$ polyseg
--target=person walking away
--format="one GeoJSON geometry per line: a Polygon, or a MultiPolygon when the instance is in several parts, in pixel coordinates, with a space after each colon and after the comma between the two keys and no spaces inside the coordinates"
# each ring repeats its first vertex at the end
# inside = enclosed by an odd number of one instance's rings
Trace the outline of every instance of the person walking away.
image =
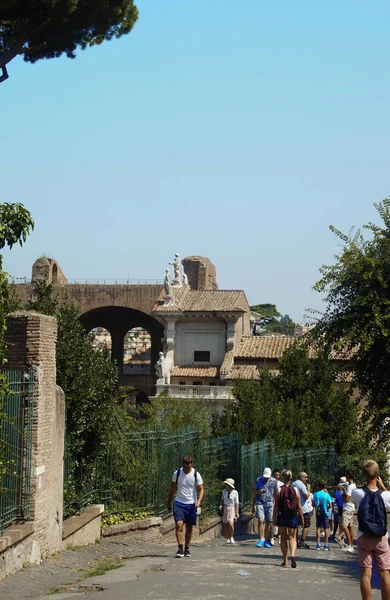
{"type": "Polygon", "coordinates": [[[282,470],[281,476],[283,484],[280,489],[276,488],[275,493],[275,497],[273,519],[273,524],[278,526],[280,537],[280,543],[283,559],[282,567],[288,567],[288,547],[290,550],[291,568],[296,568],[296,559],[297,537],[298,520],[303,524],[304,519],[300,497],[299,490],[291,485],[292,475],[291,470],[282,470]]]}
{"type": "Polygon", "coordinates": [[[355,506],[351,501],[351,495],[356,486],[352,472],[346,472],[346,478],[349,486],[343,486],[342,496],[343,504],[342,527],[344,533],[347,539],[348,546],[341,550],[345,551],[349,553],[354,553],[353,540],[354,535],[353,530],[353,521],[355,506]]]}
{"type": "Polygon", "coordinates": [[[252,512],[255,513],[258,520],[258,526],[259,540],[256,547],[271,547],[272,545],[270,540],[274,506],[274,496],[277,485],[275,478],[271,477],[271,468],[265,468],[262,476],[257,479],[254,485],[253,494],[252,512]]]}
{"type": "Polygon", "coordinates": [[[328,538],[329,540],[329,525],[330,527],[329,517],[332,506],[332,498],[325,488],[326,484],[324,480],[320,480],[318,483],[319,491],[315,492],[313,498],[313,505],[316,511],[316,550],[320,550],[320,544],[321,528],[324,532],[324,550],[329,552],[328,538]]]}
{"type": "Polygon", "coordinates": [[[235,544],[234,535],[234,523],[239,517],[239,500],[238,493],[234,485],[235,481],[231,478],[227,478],[223,483],[224,487],[221,498],[221,502],[219,508],[222,512],[222,522],[224,523],[226,542],[226,544],[235,544]]]}
{"type": "MultiPolygon", "coordinates": [[[[274,540],[276,539],[280,542],[280,538],[277,525],[273,525],[272,527],[272,531],[270,539],[271,545],[274,545],[274,540]]],[[[278,491],[283,486],[283,482],[280,479],[280,471],[279,469],[275,469],[272,471],[272,475],[276,480],[278,491]]]]}
{"type": "Polygon", "coordinates": [[[340,479],[338,486],[335,492],[334,510],[336,507],[337,513],[337,519],[335,518],[333,533],[334,540],[342,547],[344,546],[344,533],[342,527],[343,499],[342,498],[343,486],[348,486],[346,479],[343,475],[340,479]],[[338,535],[336,534],[338,530],[338,535]]]}
{"type": "Polygon", "coordinates": [[[176,555],[177,558],[186,557],[191,557],[190,546],[193,528],[196,524],[197,512],[200,507],[204,493],[203,481],[200,473],[192,467],[192,457],[188,455],[183,457],[182,468],[175,471],[172,477],[171,486],[169,492],[167,504],[168,511],[171,510],[173,497],[176,494],[175,500],[173,504],[173,515],[175,523],[175,529],[178,548],[176,555]],[[182,531],[185,523],[185,545],[183,550],[184,533],[182,531]],[[199,490],[199,496],[197,496],[197,490],[199,490]]]}
{"type": "Polygon", "coordinates": [[[357,507],[358,529],[358,537],[357,541],[360,572],[360,586],[362,600],[371,600],[372,596],[371,582],[372,572],[372,561],[374,560],[380,576],[381,586],[381,600],[390,600],[390,552],[387,535],[387,518],[386,509],[390,507],[390,493],[386,489],[380,476],[378,464],[372,460],[366,460],[363,465],[363,474],[366,485],[361,488],[355,488],[351,493],[351,502],[357,507]]]}
{"type": "Polygon", "coordinates": [[[311,521],[311,517],[313,514],[313,509],[310,495],[311,491],[311,487],[309,483],[307,483],[308,477],[307,472],[300,472],[296,481],[294,481],[292,485],[299,491],[304,521],[303,520],[301,535],[301,539],[298,543],[298,548],[304,548],[309,549],[310,547],[306,542],[307,535],[309,530],[311,521]]]}

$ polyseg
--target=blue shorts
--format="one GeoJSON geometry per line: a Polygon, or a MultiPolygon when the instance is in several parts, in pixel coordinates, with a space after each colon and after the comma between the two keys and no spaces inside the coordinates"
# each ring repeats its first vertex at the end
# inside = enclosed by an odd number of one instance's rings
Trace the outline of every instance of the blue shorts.
{"type": "Polygon", "coordinates": [[[319,528],[325,529],[329,529],[330,524],[329,523],[329,517],[325,516],[324,517],[320,516],[316,516],[316,527],[319,528]]]}
{"type": "Polygon", "coordinates": [[[173,508],[173,516],[175,522],[182,521],[186,524],[195,526],[197,518],[197,510],[194,504],[185,504],[178,501],[174,501],[173,508]]]}
{"type": "Polygon", "coordinates": [[[264,521],[272,522],[273,518],[273,514],[274,504],[272,503],[259,504],[261,503],[257,504],[256,505],[256,517],[261,520],[264,521]]]}
{"type": "Polygon", "coordinates": [[[277,523],[278,527],[283,527],[294,528],[294,529],[298,528],[298,515],[287,515],[280,513],[279,513],[277,517],[277,523]]]}

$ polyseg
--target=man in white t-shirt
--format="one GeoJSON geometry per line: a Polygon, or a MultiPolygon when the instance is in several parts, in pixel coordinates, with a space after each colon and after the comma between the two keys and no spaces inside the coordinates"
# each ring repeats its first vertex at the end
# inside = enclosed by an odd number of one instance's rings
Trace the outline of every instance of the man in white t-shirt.
{"type": "Polygon", "coordinates": [[[303,516],[303,523],[301,535],[301,540],[297,544],[297,548],[304,548],[309,549],[310,547],[306,542],[306,540],[309,530],[311,522],[311,517],[313,514],[313,509],[311,500],[310,496],[311,492],[311,487],[309,483],[307,483],[308,477],[307,472],[300,472],[297,480],[293,482],[292,486],[299,490],[303,516]]]}
{"type": "Polygon", "coordinates": [[[168,497],[167,506],[168,510],[171,510],[173,496],[176,494],[173,506],[173,516],[174,516],[178,546],[176,557],[191,557],[190,548],[193,526],[196,525],[197,511],[200,506],[204,494],[203,481],[199,472],[192,468],[192,460],[191,456],[187,455],[183,457],[183,467],[174,472],[168,497]],[[184,522],[186,526],[185,535],[185,546],[183,549],[183,528],[184,522]],[[199,497],[196,495],[199,488],[199,497]]]}
{"type": "MultiPolygon", "coordinates": [[[[372,560],[374,557],[381,581],[382,600],[390,600],[390,550],[388,542],[387,533],[383,535],[367,535],[359,530],[357,543],[359,559],[360,573],[360,585],[362,600],[371,600],[372,595],[371,590],[372,564],[372,560]]],[[[368,460],[363,463],[363,473],[366,483],[366,487],[371,492],[376,492],[382,490],[381,496],[385,509],[390,508],[390,493],[386,490],[379,473],[379,465],[374,461],[368,460]]],[[[365,488],[355,488],[351,494],[351,501],[358,510],[358,520],[359,518],[359,508],[363,499],[367,493],[365,488]]],[[[383,515],[382,534],[387,528],[387,516],[383,515]]],[[[364,515],[360,514],[360,522],[364,515]]]]}
{"type": "Polygon", "coordinates": [[[351,496],[354,489],[356,489],[356,485],[354,482],[354,478],[352,472],[346,472],[346,478],[349,486],[343,486],[342,497],[343,504],[342,523],[342,528],[346,536],[348,545],[342,550],[350,553],[354,553],[353,540],[354,535],[353,528],[353,521],[355,509],[355,506],[353,502],[351,502],[351,496]]]}

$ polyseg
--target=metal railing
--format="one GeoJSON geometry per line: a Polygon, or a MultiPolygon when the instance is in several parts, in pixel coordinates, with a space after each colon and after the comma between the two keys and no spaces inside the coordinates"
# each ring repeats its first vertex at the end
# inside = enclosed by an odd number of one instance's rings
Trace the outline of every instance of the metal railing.
{"type": "Polygon", "coordinates": [[[1,399],[1,426],[0,449],[1,480],[0,487],[0,533],[9,524],[16,520],[28,520],[30,516],[30,498],[32,455],[33,413],[34,379],[34,374],[33,370],[25,371],[2,371],[6,379],[10,393],[1,399]]]}
{"type": "MultiPolygon", "coordinates": [[[[102,285],[163,285],[164,281],[163,279],[125,278],[108,278],[104,279],[94,278],[83,278],[79,279],[68,279],[66,284],[79,284],[102,285]]],[[[32,279],[29,277],[18,277],[8,276],[8,283],[13,285],[16,284],[23,284],[32,283],[32,279]]]]}
{"type": "Polygon", "coordinates": [[[79,284],[102,285],[163,285],[164,281],[163,279],[145,279],[129,278],[125,279],[117,278],[108,278],[106,279],[71,279],[67,280],[67,284],[79,284]]]}
{"type": "Polygon", "coordinates": [[[133,509],[150,510],[160,515],[167,515],[166,503],[173,472],[181,465],[183,455],[190,454],[194,459],[194,465],[202,475],[205,484],[206,492],[202,508],[202,514],[214,514],[218,505],[224,479],[231,476],[235,479],[242,507],[246,507],[251,503],[254,483],[265,467],[291,468],[295,477],[301,470],[307,470],[313,481],[323,476],[328,482],[335,474],[335,454],[332,447],[321,447],[277,452],[272,441],[265,440],[247,446],[243,445],[241,435],[233,433],[222,438],[206,438],[190,427],[177,431],[166,431],[148,428],[128,431],[123,430],[117,421],[116,432],[109,445],[105,454],[91,464],[85,463],[82,470],[75,474],[75,463],[69,459],[65,464],[65,482],[73,488],[66,492],[65,515],[69,515],[90,503],[104,503],[108,512],[120,512],[133,509]]]}

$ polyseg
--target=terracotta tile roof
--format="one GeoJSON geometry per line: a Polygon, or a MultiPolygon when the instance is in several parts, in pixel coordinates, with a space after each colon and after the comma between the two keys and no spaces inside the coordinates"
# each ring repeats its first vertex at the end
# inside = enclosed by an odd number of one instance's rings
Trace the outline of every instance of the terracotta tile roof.
{"type": "Polygon", "coordinates": [[[298,338],[287,336],[250,336],[246,337],[243,337],[235,353],[236,358],[279,359],[285,351],[287,349],[297,343],[298,338]]]}
{"type": "Polygon", "coordinates": [[[203,377],[212,378],[219,377],[219,366],[207,366],[202,367],[196,366],[175,366],[173,371],[172,376],[177,377],[203,377]]]}
{"type": "Polygon", "coordinates": [[[225,380],[246,379],[258,379],[259,371],[255,365],[234,365],[231,371],[225,376],[225,380]]]}
{"type": "Polygon", "coordinates": [[[221,373],[226,374],[232,369],[234,360],[234,350],[228,350],[225,354],[225,356],[223,362],[221,366],[221,373]]]}
{"type": "Polygon", "coordinates": [[[157,312],[173,312],[177,311],[186,312],[209,312],[214,311],[237,312],[235,311],[243,312],[242,304],[247,301],[243,290],[191,290],[187,285],[180,288],[173,288],[174,304],[171,306],[164,306],[163,302],[165,297],[165,292],[162,293],[153,310],[157,312]]]}

